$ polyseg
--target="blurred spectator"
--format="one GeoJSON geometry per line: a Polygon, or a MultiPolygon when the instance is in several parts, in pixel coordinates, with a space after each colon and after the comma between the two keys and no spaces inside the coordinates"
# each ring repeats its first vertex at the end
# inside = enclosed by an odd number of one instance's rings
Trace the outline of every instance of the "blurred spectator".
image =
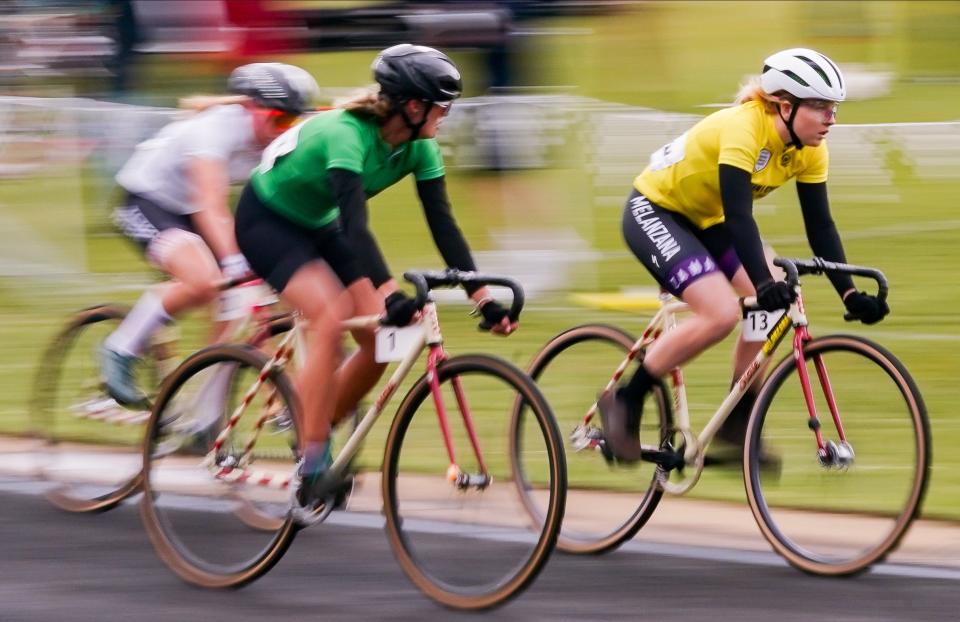
{"type": "Polygon", "coordinates": [[[135,47],[140,41],[140,35],[136,18],[134,12],[132,0],[109,0],[115,27],[115,49],[112,61],[109,66],[113,74],[112,89],[115,95],[124,94],[130,87],[130,75],[135,58],[135,47]]]}

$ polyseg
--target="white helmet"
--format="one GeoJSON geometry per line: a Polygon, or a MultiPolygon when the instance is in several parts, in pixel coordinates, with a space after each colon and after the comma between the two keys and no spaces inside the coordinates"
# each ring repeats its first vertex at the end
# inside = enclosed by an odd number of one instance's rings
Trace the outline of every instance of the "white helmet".
{"type": "Polygon", "coordinates": [[[818,99],[839,102],[844,101],[846,96],[846,86],[839,68],[827,57],[813,50],[804,48],[792,48],[775,53],[765,60],[761,76],[761,86],[764,92],[771,94],[784,90],[800,99],[818,99]]]}

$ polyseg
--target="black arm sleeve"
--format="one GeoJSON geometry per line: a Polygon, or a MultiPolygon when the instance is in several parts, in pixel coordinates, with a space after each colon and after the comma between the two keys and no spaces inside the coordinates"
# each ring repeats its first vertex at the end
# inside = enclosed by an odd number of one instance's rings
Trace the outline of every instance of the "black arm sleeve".
{"type": "MultiPolygon", "coordinates": [[[[815,255],[829,261],[846,263],[844,250],[834,222],[830,214],[826,183],[798,183],[796,184],[807,236],[811,248],[815,255]]],[[[827,274],[830,281],[841,296],[848,290],[854,288],[852,277],[847,274],[827,274]]]]}
{"type": "Polygon", "coordinates": [[[343,169],[330,169],[328,173],[332,190],[341,213],[341,219],[348,244],[353,251],[365,275],[371,278],[374,286],[378,287],[391,278],[388,267],[372,233],[369,229],[366,197],[360,175],[343,169]]]}
{"type": "MultiPolygon", "coordinates": [[[[417,182],[417,190],[433,240],[448,267],[469,271],[475,271],[476,267],[467,243],[453,216],[446,190],[445,177],[417,182]]],[[[468,294],[474,292],[478,287],[467,287],[468,294]]]]}
{"type": "Polygon", "coordinates": [[[752,193],[750,173],[731,165],[719,164],[719,185],[726,223],[738,257],[755,287],[773,279],[767,265],[762,242],[758,228],[752,214],[752,193]]]}

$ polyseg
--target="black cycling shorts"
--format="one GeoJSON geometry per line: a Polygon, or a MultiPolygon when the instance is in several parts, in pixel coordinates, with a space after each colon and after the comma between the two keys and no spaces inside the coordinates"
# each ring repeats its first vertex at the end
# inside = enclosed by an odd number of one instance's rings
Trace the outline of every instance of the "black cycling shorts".
{"type": "Polygon", "coordinates": [[[242,193],[235,216],[237,241],[240,249],[254,271],[278,292],[282,292],[294,274],[303,266],[312,261],[321,260],[327,263],[345,287],[364,276],[347,242],[338,221],[316,230],[305,228],[278,214],[264,205],[248,182],[242,193]]]}
{"type": "Polygon", "coordinates": [[[634,189],[627,200],[622,221],[623,236],[630,249],[663,288],[679,298],[685,288],[701,277],[719,270],[731,281],[741,265],[726,226],[722,223],[700,230],[687,217],[657,205],[634,189]]]}
{"type": "Polygon", "coordinates": [[[116,209],[113,214],[113,220],[116,225],[126,236],[137,244],[142,250],[147,251],[149,246],[160,233],[169,229],[179,229],[196,234],[190,215],[173,213],[165,209],[154,202],[140,195],[128,192],[125,197],[124,206],[116,209]]]}

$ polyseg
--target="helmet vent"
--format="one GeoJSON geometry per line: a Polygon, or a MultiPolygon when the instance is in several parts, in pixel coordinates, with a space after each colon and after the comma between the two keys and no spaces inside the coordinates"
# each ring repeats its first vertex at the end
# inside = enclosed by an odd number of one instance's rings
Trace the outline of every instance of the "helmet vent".
{"type": "Polygon", "coordinates": [[[812,60],[806,57],[802,56],[797,56],[795,57],[804,62],[814,70],[825,81],[828,86],[833,87],[832,83],[828,76],[818,64],[812,60]]]}
{"type": "Polygon", "coordinates": [[[793,80],[800,84],[804,86],[810,86],[806,81],[792,71],[790,70],[783,70],[782,73],[793,80]]]}

